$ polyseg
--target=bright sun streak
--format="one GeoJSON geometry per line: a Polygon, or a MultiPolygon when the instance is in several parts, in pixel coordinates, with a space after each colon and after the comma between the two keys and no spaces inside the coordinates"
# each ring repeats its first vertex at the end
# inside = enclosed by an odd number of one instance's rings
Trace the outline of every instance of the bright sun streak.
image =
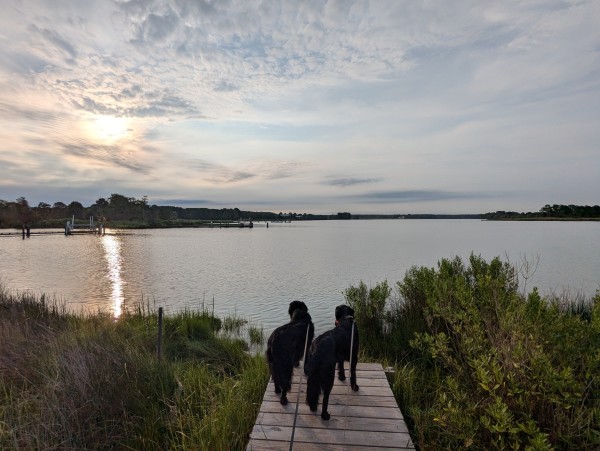
{"type": "Polygon", "coordinates": [[[120,117],[108,116],[102,115],[104,116],[97,116],[91,119],[88,125],[90,134],[96,139],[105,142],[113,142],[124,138],[130,133],[130,124],[128,118],[120,117]]]}
{"type": "Polygon", "coordinates": [[[119,318],[121,314],[124,301],[123,287],[124,283],[121,277],[121,264],[122,260],[121,253],[121,244],[117,236],[106,235],[102,237],[102,244],[105,255],[107,270],[108,270],[107,277],[112,287],[112,293],[111,297],[113,314],[115,318],[119,318]]]}

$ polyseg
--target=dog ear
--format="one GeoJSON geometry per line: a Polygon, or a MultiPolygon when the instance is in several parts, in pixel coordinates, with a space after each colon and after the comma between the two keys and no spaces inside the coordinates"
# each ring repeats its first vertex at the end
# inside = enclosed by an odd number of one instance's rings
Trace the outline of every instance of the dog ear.
{"type": "Polygon", "coordinates": [[[288,310],[288,315],[291,317],[295,309],[296,310],[298,308],[297,305],[299,301],[294,301],[290,302],[288,310]]]}
{"type": "Polygon", "coordinates": [[[342,304],[343,305],[338,305],[335,309],[335,316],[337,323],[342,318],[343,314],[343,309],[344,305],[342,304]]]}

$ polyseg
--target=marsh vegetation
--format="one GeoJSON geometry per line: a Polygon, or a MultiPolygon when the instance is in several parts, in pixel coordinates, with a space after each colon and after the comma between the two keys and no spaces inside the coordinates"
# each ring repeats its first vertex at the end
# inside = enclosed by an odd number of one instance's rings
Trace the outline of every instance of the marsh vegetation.
{"type": "Polygon", "coordinates": [[[227,321],[232,329],[225,331],[221,320],[206,311],[186,311],[164,319],[164,347],[162,360],[157,359],[157,315],[142,306],[115,319],[107,314],[77,315],[69,313],[43,296],[10,293],[0,288],[0,449],[94,449],[101,447],[120,449],[243,449],[254,422],[268,378],[266,365],[262,356],[252,356],[247,352],[248,346],[239,334],[239,320],[227,321]]]}
{"type": "Polygon", "coordinates": [[[459,258],[441,260],[436,268],[414,267],[392,288],[385,281],[369,288],[363,282],[346,290],[346,299],[356,312],[356,320],[361,331],[361,347],[366,359],[377,359],[394,366],[395,372],[391,382],[394,393],[411,428],[414,441],[423,449],[598,449],[600,439],[600,292],[591,300],[540,297],[535,287],[529,294],[519,289],[519,270],[495,257],[490,263],[473,254],[466,263],[459,258]]]}

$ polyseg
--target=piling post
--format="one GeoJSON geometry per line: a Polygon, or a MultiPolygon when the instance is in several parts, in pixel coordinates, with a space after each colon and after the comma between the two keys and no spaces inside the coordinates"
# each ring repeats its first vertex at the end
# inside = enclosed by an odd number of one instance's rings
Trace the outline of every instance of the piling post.
{"type": "Polygon", "coordinates": [[[30,238],[31,234],[31,227],[29,223],[27,226],[27,230],[26,235],[27,233],[27,238],[30,238]]]}
{"type": "Polygon", "coordinates": [[[23,223],[22,228],[22,238],[24,241],[25,237],[25,226],[23,223]]]}
{"type": "Polygon", "coordinates": [[[158,331],[157,346],[157,350],[158,360],[161,360],[162,356],[162,344],[163,322],[163,307],[159,307],[158,316],[158,331]]]}

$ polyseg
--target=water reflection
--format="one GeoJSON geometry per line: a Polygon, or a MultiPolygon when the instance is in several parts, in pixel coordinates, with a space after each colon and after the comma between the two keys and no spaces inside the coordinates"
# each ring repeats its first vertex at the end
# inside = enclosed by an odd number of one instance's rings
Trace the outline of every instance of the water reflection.
{"type": "Polygon", "coordinates": [[[105,235],[101,238],[108,269],[107,277],[112,285],[111,300],[112,310],[115,318],[119,318],[121,314],[124,300],[123,289],[123,281],[121,277],[121,264],[122,260],[121,251],[121,243],[118,237],[111,235],[105,235]]]}

